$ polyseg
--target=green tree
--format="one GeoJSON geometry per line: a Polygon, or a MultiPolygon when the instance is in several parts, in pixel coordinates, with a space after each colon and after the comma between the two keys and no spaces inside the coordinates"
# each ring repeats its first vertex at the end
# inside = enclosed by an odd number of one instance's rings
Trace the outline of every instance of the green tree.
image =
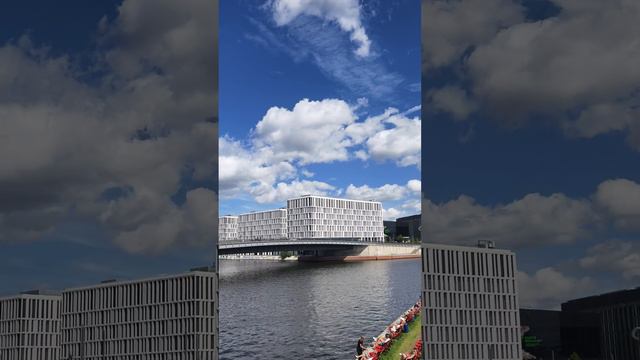
{"type": "Polygon", "coordinates": [[[581,360],[581,357],[575,352],[574,352],[570,355],[569,360],[581,360]]]}
{"type": "Polygon", "coordinates": [[[292,256],[292,253],[288,251],[281,251],[280,254],[280,259],[283,260],[287,258],[288,257],[292,256]]]}

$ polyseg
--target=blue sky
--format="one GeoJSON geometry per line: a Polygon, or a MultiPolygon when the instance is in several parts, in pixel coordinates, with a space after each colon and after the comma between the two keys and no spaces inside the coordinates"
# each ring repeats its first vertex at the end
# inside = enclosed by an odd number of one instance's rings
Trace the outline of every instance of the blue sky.
{"type": "Polygon", "coordinates": [[[53,289],[95,283],[108,278],[124,279],[186,271],[193,267],[211,265],[215,256],[214,238],[217,213],[217,146],[215,109],[217,54],[211,50],[215,36],[213,2],[199,0],[175,1],[104,1],[90,4],[84,1],[69,1],[63,6],[45,1],[27,0],[6,4],[0,18],[0,164],[0,296],[34,288],[53,289]]]}
{"type": "Polygon", "coordinates": [[[234,214],[286,205],[286,198],[309,193],[382,200],[388,218],[418,213],[420,169],[419,115],[420,95],[420,34],[419,1],[410,0],[390,2],[324,1],[305,3],[299,8],[292,1],[230,1],[221,3],[220,44],[220,150],[220,214],[234,214]],[[414,141],[411,145],[401,137],[409,131],[414,141]],[[386,139],[373,139],[380,131],[386,131],[386,139]],[[356,31],[367,40],[355,37],[356,31]],[[395,142],[398,146],[386,146],[395,142]]]}
{"type": "Polygon", "coordinates": [[[522,307],[558,308],[561,302],[582,296],[636,286],[640,275],[640,152],[637,60],[640,56],[636,33],[632,35],[627,29],[637,28],[638,4],[624,1],[601,2],[489,0],[485,2],[433,0],[424,8],[423,97],[423,187],[426,209],[426,241],[472,245],[478,238],[495,239],[497,246],[515,250],[519,259],[521,302],[522,307]],[[617,26],[607,27],[611,18],[616,18],[617,26]]]}

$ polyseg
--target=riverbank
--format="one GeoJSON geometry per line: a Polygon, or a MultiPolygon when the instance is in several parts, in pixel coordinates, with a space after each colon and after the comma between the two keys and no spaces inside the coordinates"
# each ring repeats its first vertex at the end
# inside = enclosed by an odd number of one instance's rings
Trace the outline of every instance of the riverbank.
{"type": "Polygon", "coordinates": [[[382,354],[377,360],[396,360],[400,359],[400,353],[407,353],[412,351],[415,345],[416,341],[421,338],[421,317],[419,314],[409,325],[409,329],[408,333],[403,334],[393,342],[388,351],[382,354]]]}
{"type": "MultiPolygon", "coordinates": [[[[385,355],[387,359],[400,359],[402,349],[409,349],[404,353],[412,351],[417,339],[420,338],[420,316],[421,302],[420,300],[407,310],[374,339],[370,346],[365,349],[362,355],[362,360],[376,360],[384,358],[385,355]]],[[[416,359],[416,354],[412,354],[411,359],[416,359]]]]}

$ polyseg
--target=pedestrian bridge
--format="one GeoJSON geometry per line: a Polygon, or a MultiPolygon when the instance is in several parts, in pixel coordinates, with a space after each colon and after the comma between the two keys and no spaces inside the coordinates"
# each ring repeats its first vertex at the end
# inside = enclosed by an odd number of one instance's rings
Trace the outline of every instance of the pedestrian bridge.
{"type": "Polygon", "coordinates": [[[218,251],[218,255],[246,254],[287,251],[293,251],[317,254],[359,254],[363,255],[368,254],[374,251],[378,254],[382,252],[392,255],[397,253],[410,254],[419,251],[420,246],[414,244],[410,245],[408,244],[373,242],[360,241],[356,239],[274,239],[270,240],[238,241],[224,241],[219,243],[218,251]]]}

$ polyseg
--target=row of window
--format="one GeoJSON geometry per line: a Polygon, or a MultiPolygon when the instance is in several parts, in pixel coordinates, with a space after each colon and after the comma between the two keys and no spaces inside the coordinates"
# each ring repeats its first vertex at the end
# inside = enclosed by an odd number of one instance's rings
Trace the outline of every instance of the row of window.
{"type": "Polygon", "coordinates": [[[322,197],[312,196],[307,196],[297,199],[291,199],[287,201],[287,208],[296,208],[308,206],[333,208],[367,210],[381,210],[382,206],[380,202],[362,201],[322,197]]]}
{"type": "Polygon", "coordinates": [[[90,311],[101,309],[111,309],[120,307],[141,306],[152,304],[181,301],[195,299],[206,299],[211,298],[216,289],[214,277],[206,277],[188,275],[180,277],[145,281],[112,285],[78,290],[71,290],[63,292],[63,313],[90,311]]]}
{"type": "Polygon", "coordinates": [[[429,290],[437,290],[455,292],[491,293],[504,294],[515,294],[516,290],[516,283],[514,278],[510,279],[500,278],[465,275],[425,275],[424,287],[429,290]]]}
{"type": "Polygon", "coordinates": [[[512,343],[517,344],[519,339],[519,329],[514,327],[484,327],[438,326],[431,326],[428,323],[425,328],[426,339],[428,343],[433,342],[445,342],[449,343],[453,342],[468,343],[512,343]]]}
{"type": "Polygon", "coordinates": [[[282,209],[280,210],[275,210],[262,212],[258,212],[246,214],[238,215],[238,223],[241,224],[244,222],[258,221],[267,220],[279,220],[286,219],[287,215],[287,210],[282,209]]]}
{"type": "Polygon", "coordinates": [[[515,278],[515,263],[513,255],[490,252],[482,252],[475,250],[451,250],[427,248],[425,256],[423,258],[425,262],[424,266],[427,273],[437,273],[461,275],[471,275],[515,278]]]}
{"type": "Polygon", "coordinates": [[[69,329],[63,329],[62,333],[62,343],[86,342],[117,341],[131,339],[139,339],[173,337],[191,333],[202,333],[213,334],[215,331],[215,318],[209,317],[207,318],[197,318],[173,320],[167,320],[154,322],[111,325],[103,325],[87,327],[77,327],[69,329]]]}
{"type": "Polygon", "coordinates": [[[58,343],[58,333],[52,334],[41,334],[29,333],[17,334],[13,334],[0,336],[0,349],[4,349],[20,347],[55,347],[58,343]]]}
{"type": "Polygon", "coordinates": [[[57,319],[52,320],[20,319],[16,319],[14,320],[5,320],[0,322],[0,337],[2,334],[15,333],[28,333],[32,332],[45,333],[56,333],[59,329],[59,320],[57,319]]]}
{"type": "Polygon", "coordinates": [[[181,359],[183,354],[187,351],[197,351],[203,354],[214,350],[215,344],[215,339],[214,335],[192,334],[190,335],[184,335],[174,336],[170,338],[162,338],[134,339],[115,341],[109,341],[86,343],[64,344],[61,351],[63,360],[70,355],[77,356],[82,353],[85,359],[104,359],[105,356],[118,356],[118,360],[126,356],[161,354],[168,355],[170,359],[181,359]]]}
{"type": "Polygon", "coordinates": [[[27,296],[0,300],[0,321],[5,320],[9,320],[19,318],[40,318],[38,319],[48,318],[53,319],[59,316],[59,299],[39,298],[31,298],[27,296]]]}
{"type": "Polygon", "coordinates": [[[482,309],[513,310],[518,309],[516,295],[506,295],[475,293],[453,293],[432,291],[428,293],[426,304],[430,307],[441,308],[459,308],[482,309]]]}
{"type": "Polygon", "coordinates": [[[82,326],[94,326],[124,323],[156,321],[160,320],[179,319],[187,317],[210,316],[215,314],[215,305],[213,301],[200,301],[196,302],[187,302],[156,305],[141,306],[135,307],[104,310],[97,310],[89,312],[66,314],[62,316],[62,328],[82,326]]]}
{"type": "Polygon", "coordinates": [[[426,360],[456,360],[463,359],[476,360],[497,359],[512,360],[521,359],[520,350],[516,344],[451,344],[429,343],[425,345],[424,354],[426,360]]]}
{"type": "Polygon", "coordinates": [[[59,353],[59,348],[23,348],[17,349],[12,349],[0,350],[0,359],[23,360],[60,360],[59,353]]]}
{"type": "Polygon", "coordinates": [[[487,310],[450,309],[438,309],[428,308],[428,315],[425,323],[433,325],[452,326],[491,326],[511,326],[515,327],[519,326],[518,321],[518,314],[517,310],[509,311],[487,310]]]}

